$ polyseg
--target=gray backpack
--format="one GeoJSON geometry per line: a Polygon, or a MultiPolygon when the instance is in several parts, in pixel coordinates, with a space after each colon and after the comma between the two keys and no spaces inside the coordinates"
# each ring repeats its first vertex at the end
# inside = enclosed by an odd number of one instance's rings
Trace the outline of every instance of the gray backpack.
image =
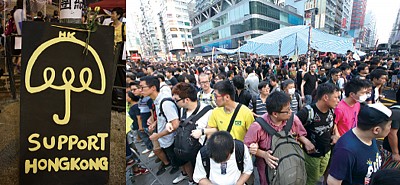
{"type": "Polygon", "coordinates": [[[266,174],[267,180],[269,185],[305,185],[306,183],[307,176],[305,168],[304,155],[300,145],[290,133],[293,124],[294,114],[292,113],[291,117],[285,126],[282,131],[278,132],[272,127],[261,117],[256,119],[265,132],[272,136],[271,144],[271,148],[266,150],[273,150],[272,156],[279,158],[278,165],[276,169],[272,169],[267,164],[266,170],[266,174]]]}

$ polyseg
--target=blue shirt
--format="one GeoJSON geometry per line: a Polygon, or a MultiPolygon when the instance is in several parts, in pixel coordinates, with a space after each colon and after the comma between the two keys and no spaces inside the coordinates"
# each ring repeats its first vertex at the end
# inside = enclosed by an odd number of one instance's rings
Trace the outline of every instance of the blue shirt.
{"type": "Polygon", "coordinates": [[[333,151],[331,162],[331,166],[329,170],[329,174],[333,177],[338,180],[343,180],[342,185],[360,185],[369,184],[370,179],[373,173],[380,169],[382,163],[382,159],[379,152],[375,139],[372,140],[372,144],[369,146],[363,143],[353,132],[353,130],[349,130],[339,139],[333,151]]]}

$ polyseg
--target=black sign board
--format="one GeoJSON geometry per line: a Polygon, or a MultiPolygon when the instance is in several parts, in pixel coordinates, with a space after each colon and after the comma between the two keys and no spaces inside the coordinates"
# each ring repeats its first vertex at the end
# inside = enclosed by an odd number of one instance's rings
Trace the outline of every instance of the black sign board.
{"type": "Polygon", "coordinates": [[[80,25],[68,24],[59,24],[35,22],[23,22],[22,55],[21,96],[20,149],[20,184],[75,184],[106,184],[109,178],[110,148],[111,94],[115,73],[116,64],[113,60],[114,38],[113,27],[105,26],[100,26],[95,33],[90,33],[89,44],[86,45],[88,33],[77,30],[80,25]],[[87,48],[88,52],[83,51],[87,48]]]}

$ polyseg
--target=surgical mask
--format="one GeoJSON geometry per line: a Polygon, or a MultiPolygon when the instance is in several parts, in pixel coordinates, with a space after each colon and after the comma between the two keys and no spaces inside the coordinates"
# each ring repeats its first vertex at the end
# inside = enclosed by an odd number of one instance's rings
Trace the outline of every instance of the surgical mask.
{"type": "Polygon", "coordinates": [[[295,94],[295,88],[290,88],[292,89],[288,89],[288,93],[291,95],[295,94]]]}
{"type": "Polygon", "coordinates": [[[366,94],[361,96],[360,95],[358,102],[362,103],[366,101],[368,97],[368,95],[366,94]]]}
{"type": "Polygon", "coordinates": [[[368,93],[366,94],[368,99],[369,98],[371,97],[371,93],[368,93]]]}

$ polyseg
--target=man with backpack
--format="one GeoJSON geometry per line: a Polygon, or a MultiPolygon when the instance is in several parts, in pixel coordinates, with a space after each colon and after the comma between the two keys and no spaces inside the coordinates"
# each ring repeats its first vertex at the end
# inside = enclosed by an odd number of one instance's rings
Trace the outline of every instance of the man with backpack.
{"type": "Polygon", "coordinates": [[[268,96],[266,101],[267,109],[267,113],[257,119],[250,127],[244,139],[244,142],[250,149],[251,154],[256,155],[256,164],[260,179],[260,184],[265,185],[271,184],[275,185],[286,184],[305,184],[306,180],[306,174],[305,170],[303,152],[297,141],[300,141],[308,150],[313,151],[314,147],[310,141],[305,137],[307,134],[300,120],[292,112],[290,105],[290,97],[283,92],[274,92],[268,96]]]}
{"type": "Polygon", "coordinates": [[[243,142],[233,139],[230,133],[223,131],[217,131],[209,139],[206,145],[197,153],[196,162],[193,178],[196,183],[203,184],[212,184],[219,185],[234,184],[243,185],[249,178],[253,171],[252,160],[248,148],[244,146],[243,142]]]}
{"type": "Polygon", "coordinates": [[[179,126],[175,128],[168,122],[167,127],[171,133],[174,129],[175,132],[174,150],[178,160],[177,159],[178,165],[182,166],[182,173],[178,177],[173,180],[173,184],[177,184],[189,176],[189,184],[194,184],[193,179],[193,173],[196,160],[196,156],[201,147],[205,144],[205,136],[202,131],[207,125],[208,120],[211,113],[212,107],[208,105],[197,100],[196,89],[190,84],[181,82],[177,84],[172,90],[173,98],[180,109],[182,117],[179,126]],[[195,137],[193,133],[196,131],[201,133],[195,137]]]}
{"type": "Polygon", "coordinates": [[[333,135],[333,131],[335,126],[334,121],[334,108],[339,104],[340,89],[332,83],[326,83],[318,86],[316,94],[317,102],[307,106],[297,113],[297,115],[307,131],[307,138],[312,142],[315,147],[315,150],[311,151],[304,148],[305,163],[307,175],[307,185],[315,185],[324,173],[328,165],[329,159],[330,157],[331,145],[335,144],[339,136],[337,135],[333,135]]]}
{"type": "Polygon", "coordinates": [[[151,125],[149,127],[150,130],[156,129],[150,137],[153,142],[153,149],[154,153],[158,156],[162,163],[156,175],[160,175],[166,171],[166,168],[172,165],[173,167],[170,172],[170,175],[178,171],[179,167],[176,163],[176,156],[174,150],[174,134],[167,130],[166,127],[167,121],[173,124],[174,128],[178,127],[180,118],[177,106],[176,105],[170,94],[160,93],[160,82],[157,77],[153,76],[145,76],[140,79],[140,87],[142,91],[142,96],[149,96],[154,102],[154,107],[153,114],[155,122],[151,125]]]}

